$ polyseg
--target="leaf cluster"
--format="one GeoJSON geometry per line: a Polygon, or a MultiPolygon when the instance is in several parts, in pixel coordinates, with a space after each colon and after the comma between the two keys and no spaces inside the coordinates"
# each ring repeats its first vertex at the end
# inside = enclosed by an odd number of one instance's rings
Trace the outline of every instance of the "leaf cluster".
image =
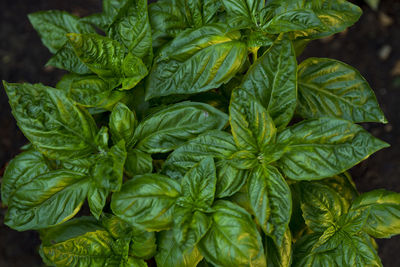
{"type": "Polygon", "coordinates": [[[4,223],[17,231],[39,230],[42,241],[39,253],[48,266],[146,266],[151,258],[163,267],[227,266],[381,266],[374,238],[387,238],[400,232],[400,194],[379,189],[360,195],[346,171],[388,144],[374,137],[357,124],[363,122],[387,122],[372,90],[358,71],[343,62],[324,58],[310,58],[298,64],[297,59],[309,41],[340,32],[357,21],[362,12],[358,7],[344,0],[269,0],[160,0],[148,6],[146,0],[104,0],[103,12],[82,18],[60,11],[41,11],[28,16],[52,56],[47,64],[68,71],[54,88],[40,84],[4,83],[13,114],[21,130],[30,142],[8,165],[2,183],[2,201],[8,208],[4,223]],[[76,216],[84,204],[89,206],[90,216],[76,216]]]}

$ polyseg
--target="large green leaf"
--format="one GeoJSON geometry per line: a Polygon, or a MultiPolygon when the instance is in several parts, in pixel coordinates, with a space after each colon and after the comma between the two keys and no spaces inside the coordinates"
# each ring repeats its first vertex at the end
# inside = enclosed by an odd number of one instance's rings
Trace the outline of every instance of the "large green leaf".
{"type": "Polygon", "coordinates": [[[240,89],[236,89],[232,93],[229,110],[232,132],[237,148],[250,151],[257,153],[264,151],[267,145],[275,140],[276,129],[274,124],[266,109],[250,94],[244,90],[240,89]]]}
{"type": "Polygon", "coordinates": [[[184,31],[162,49],[156,59],[147,81],[146,98],[147,99],[176,94],[190,94],[202,92],[217,88],[221,85],[227,82],[238,72],[245,61],[247,56],[247,49],[246,44],[240,41],[241,35],[239,31],[229,32],[222,24],[216,24],[212,26],[204,26],[198,29],[189,29],[184,31]]]}
{"type": "Polygon", "coordinates": [[[7,93],[14,117],[17,121],[19,127],[35,148],[50,158],[63,159],[87,155],[96,150],[96,146],[93,141],[97,130],[94,120],[87,111],[75,105],[67,97],[64,91],[44,86],[40,84],[33,85],[29,84],[11,84],[4,82],[4,86],[7,93]]]}
{"type": "MultiPolygon", "coordinates": [[[[163,172],[169,176],[176,179],[181,177],[198,162],[205,158],[210,156],[219,159],[224,159],[229,157],[237,151],[237,149],[234,141],[232,135],[226,132],[216,130],[212,130],[197,137],[180,146],[171,153],[163,166],[163,172]]],[[[219,164],[217,160],[217,167],[219,164]]]]}
{"type": "Polygon", "coordinates": [[[61,223],[70,219],[78,212],[86,197],[88,191],[90,180],[88,176],[73,171],[63,170],[54,170],[40,175],[16,189],[9,200],[9,208],[5,218],[5,223],[12,228],[21,231],[31,229],[41,229],[61,223]]]}
{"type": "Polygon", "coordinates": [[[258,21],[257,19],[259,11],[263,8],[265,1],[261,0],[222,0],[223,4],[228,15],[229,20],[229,24],[231,24],[231,27],[240,27],[238,28],[250,27],[258,25],[258,21]]]}
{"type": "Polygon", "coordinates": [[[382,189],[380,190],[376,190],[360,195],[353,203],[350,211],[359,211],[369,214],[367,221],[365,224],[364,229],[368,234],[378,238],[390,238],[391,236],[400,234],[400,194],[382,189]]]}
{"type": "Polygon", "coordinates": [[[50,52],[55,53],[63,47],[67,41],[66,33],[95,33],[95,29],[88,24],[79,20],[79,18],[68,13],[64,11],[52,10],[47,11],[41,11],[34,13],[28,15],[30,21],[33,26],[39,34],[41,38],[43,43],[50,51],[50,52]]]}
{"type": "Polygon", "coordinates": [[[249,214],[243,209],[228,201],[218,200],[213,207],[215,211],[212,216],[212,225],[210,229],[199,243],[199,249],[208,262],[218,266],[266,266],[264,252],[261,238],[257,229],[249,214]]]}
{"type": "MultiPolygon", "coordinates": [[[[124,7],[119,12],[115,20],[110,27],[108,31],[108,34],[111,38],[120,42],[134,55],[142,59],[149,56],[152,56],[152,40],[151,31],[147,9],[147,0],[128,0],[124,7]]],[[[151,58],[149,58],[147,63],[151,63],[151,58]]]]}
{"type": "Polygon", "coordinates": [[[109,126],[111,134],[112,140],[116,143],[121,140],[125,140],[128,147],[132,144],[128,143],[132,140],[134,133],[138,123],[135,112],[131,111],[126,105],[122,103],[117,103],[119,104],[115,105],[110,115],[109,126]]]}
{"type": "Polygon", "coordinates": [[[250,204],[258,222],[265,234],[270,235],[279,247],[281,245],[290,220],[292,210],[291,195],[290,189],[283,177],[275,167],[271,166],[264,166],[260,165],[250,173],[247,187],[250,204]]]}
{"type": "Polygon", "coordinates": [[[262,29],[267,32],[272,34],[276,34],[294,31],[302,31],[312,29],[324,28],[322,22],[314,12],[313,10],[309,9],[298,9],[294,10],[291,10],[278,15],[269,20],[266,24],[262,26],[262,29]]]}
{"type": "Polygon", "coordinates": [[[331,226],[337,225],[342,214],[348,212],[345,208],[346,204],[344,199],[330,187],[316,182],[300,182],[301,194],[301,207],[304,219],[308,227],[315,232],[323,232],[331,226]]]}
{"type": "Polygon", "coordinates": [[[201,261],[203,257],[200,253],[196,246],[195,247],[186,251],[182,248],[179,245],[176,241],[173,231],[169,230],[170,231],[164,231],[160,233],[158,241],[158,253],[154,256],[158,267],[192,267],[197,265],[201,261]]]}
{"type": "Polygon", "coordinates": [[[178,201],[182,201],[194,207],[206,210],[213,204],[216,187],[217,178],[216,177],[216,170],[213,158],[207,157],[194,166],[194,167],[187,172],[181,181],[182,194],[182,198],[178,199],[178,201]]]}
{"type": "Polygon", "coordinates": [[[308,0],[304,1],[290,0],[286,1],[276,0],[267,1],[269,6],[273,6],[275,15],[278,15],[286,12],[304,8],[308,9],[312,9],[321,21],[324,27],[297,32],[292,36],[295,38],[300,38],[313,39],[325,37],[342,31],[346,28],[354,24],[358,20],[362,13],[362,10],[357,6],[345,0],[308,0]]]}
{"type": "Polygon", "coordinates": [[[336,117],[346,119],[355,122],[387,122],[380,108],[374,93],[366,81],[357,70],[346,64],[335,60],[323,58],[310,58],[299,64],[298,74],[299,92],[297,112],[304,118],[312,118],[328,116],[336,117]]]}
{"type": "Polygon", "coordinates": [[[298,180],[310,180],[328,177],[338,174],[352,167],[373,153],[383,148],[388,147],[388,144],[374,137],[367,132],[362,127],[345,120],[330,118],[320,118],[318,119],[306,120],[286,129],[278,135],[277,142],[287,144],[287,152],[278,160],[278,165],[287,177],[298,180]]]}
{"type": "Polygon", "coordinates": [[[26,183],[32,181],[36,177],[47,172],[51,169],[46,158],[42,154],[38,152],[31,148],[30,150],[23,152],[10,161],[6,169],[2,178],[1,189],[1,200],[3,204],[8,205],[8,201],[13,192],[20,186],[26,183]]]}
{"type": "Polygon", "coordinates": [[[96,230],[98,231],[88,232],[76,237],[54,244],[41,245],[40,251],[44,261],[49,264],[56,266],[118,266],[122,257],[115,254],[112,247],[114,241],[108,232],[103,230],[96,230]]]}
{"type": "Polygon", "coordinates": [[[173,217],[173,207],[177,198],[180,196],[180,187],[177,182],[165,176],[157,174],[147,174],[143,175],[137,176],[123,185],[121,191],[117,192],[112,195],[111,208],[114,214],[133,225],[147,230],[148,231],[158,231],[167,229],[171,226],[173,217]]]}
{"type": "Polygon", "coordinates": [[[295,52],[292,44],[286,35],[281,35],[275,42],[249,69],[242,82],[241,87],[245,89],[261,102],[273,119],[277,128],[281,130],[288,124],[292,117],[296,107],[297,87],[297,64],[295,52]]]}
{"type": "Polygon", "coordinates": [[[176,148],[184,142],[208,130],[217,129],[222,129],[228,120],[227,115],[209,105],[200,103],[190,102],[182,102],[168,107],[150,116],[139,124],[135,132],[134,138],[136,142],[135,147],[147,153],[154,153],[167,152],[176,148]]]}

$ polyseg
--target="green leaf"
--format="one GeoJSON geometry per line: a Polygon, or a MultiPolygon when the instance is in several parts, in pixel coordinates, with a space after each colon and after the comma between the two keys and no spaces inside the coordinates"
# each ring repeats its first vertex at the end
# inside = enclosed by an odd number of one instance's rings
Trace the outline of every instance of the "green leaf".
{"type": "Polygon", "coordinates": [[[332,118],[320,118],[301,122],[286,129],[278,135],[277,143],[287,144],[287,152],[278,160],[278,165],[286,176],[292,179],[299,180],[310,180],[319,179],[332,176],[340,173],[354,166],[366,158],[373,153],[383,148],[388,147],[388,144],[372,136],[360,126],[353,124],[349,121],[332,118]]]}
{"type": "Polygon", "coordinates": [[[67,240],[84,234],[88,232],[94,232],[98,230],[105,230],[94,217],[82,216],[83,217],[74,218],[70,220],[59,225],[53,227],[40,230],[40,238],[42,241],[43,246],[47,246],[53,244],[63,242],[67,240]]]}
{"type": "Polygon", "coordinates": [[[393,192],[381,189],[362,194],[356,199],[354,201],[351,207],[350,211],[360,211],[363,213],[368,213],[369,215],[364,227],[364,230],[370,235],[377,238],[390,238],[391,236],[400,234],[400,194],[393,192]]]}
{"type": "Polygon", "coordinates": [[[178,201],[182,200],[196,208],[200,208],[201,210],[205,210],[209,208],[212,204],[214,200],[214,196],[216,188],[216,170],[213,158],[207,157],[194,166],[186,173],[181,182],[182,193],[182,197],[178,201]]]}
{"type": "Polygon", "coordinates": [[[173,217],[172,211],[176,200],[180,195],[180,187],[178,183],[168,177],[156,174],[146,174],[144,175],[137,176],[123,185],[121,190],[112,195],[111,208],[114,214],[133,225],[144,229],[148,231],[158,231],[167,229],[171,226],[173,217]],[[146,211],[151,210],[151,213],[146,211]]]}
{"type": "Polygon", "coordinates": [[[34,13],[29,14],[28,17],[31,23],[41,38],[43,43],[50,51],[50,52],[55,53],[63,47],[67,41],[66,33],[95,33],[95,30],[88,24],[79,20],[79,18],[68,13],[64,11],[52,10],[48,11],[41,11],[34,13]]]}
{"type": "Polygon", "coordinates": [[[370,245],[366,239],[361,236],[354,235],[350,237],[346,236],[344,238],[342,245],[339,249],[338,254],[336,259],[338,266],[353,266],[357,267],[372,266],[377,267],[382,266],[378,255],[374,248],[370,245]]]}
{"type": "Polygon", "coordinates": [[[168,107],[150,116],[139,124],[135,132],[136,148],[147,153],[160,153],[167,152],[176,148],[186,141],[208,130],[217,129],[222,129],[225,125],[228,119],[226,114],[206,104],[191,102],[182,102],[168,107]]]}
{"type": "Polygon", "coordinates": [[[88,176],[76,172],[65,170],[55,170],[40,175],[16,189],[9,200],[9,208],[5,218],[5,224],[16,230],[21,231],[31,229],[40,229],[59,224],[70,219],[78,212],[86,197],[88,190],[90,181],[88,176]]]}
{"type": "Polygon", "coordinates": [[[130,255],[132,255],[137,258],[148,259],[152,258],[156,253],[157,245],[156,240],[156,236],[154,232],[140,231],[136,231],[133,235],[131,239],[130,248],[129,246],[130,255]]]}
{"type": "Polygon", "coordinates": [[[198,29],[189,29],[184,31],[162,49],[155,61],[147,81],[146,94],[146,100],[163,96],[178,94],[190,94],[204,92],[218,87],[227,82],[239,71],[246,59],[247,55],[247,49],[246,44],[240,41],[241,35],[239,31],[231,32],[227,31],[226,27],[220,24],[216,24],[212,26],[204,26],[198,29]]]}
{"type": "Polygon", "coordinates": [[[152,50],[152,38],[151,31],[147,9],[147,0],[128,0],[123,9],[120,9],[118,14],[115,20],[108,29],[108,35],[113,39],[118,41],[124,45],[132,55],[144,60],[149,65],[151,64],[152,50]]]}
{"type": "Polygon", "coordinates": [[[263,248],[260,236],[255,225],[250,216],[245,210],[230,202],[222,200],[218,200],[213,207],[215,211],[212,216],[213,223],[210,229],[199,243],[199,249],[208,262],[218,266],[266,266],[263,248]]]}
{"type": "Polygon", "coordinates": [[[115,192],[120,191],[123,179],[123,169],[127,155],[125,148],[125,144],[122,139],[118,144],[114,145],[111,149],[98,157],[92,171],[92,175],[96,184],[99,188],[103,188],[115,192]]]}
{"type": "Polygon", "coordinates": [[[264,238],[264,245],[265,253],[267,260],[267,266],[272,267],[290,267],[292,263],[292,237],[289,227],[285,233],[283,237],[282,246],[277,247],[273,240],[269,238],[264,238]]]}
{"type": "Polygon", "coordinates": [[[232,132],[236,145],[239,149],[248,150],[257,153],[264,151],[267,145],[275,140],[276,129],[274,124],[266,109],[250,94],[244,90],[240,89],[237,89],[232,92],[232,95],[229,110],[232,132]]]}
{"type": "Polygon", "coordinates": [[[57,68],[66,70],[73,73],[80,74],[88,74],[92,73],[90,69],[81,61],[75,53],[73,47],[68,41],[63,47],[54,54],[46,64],[46,66],[52,66],[57,68]]]}
{"type": "Polygon", "coordinates": [[[92,182],[89,187],[88,194],[87,198],[89,207],[92,215],[98,220],[103,211],[104,206],[106,205],[106,201],[108,196],[110,192],[110,190],[105,188],[100,188],[93,182],[92,182]]]}
{"type": "Polygon", "coordinates": [[[339,219],[346,211],[346,200],[344,199],[330,187],[316,182],[300,182],[301,194],[301,207],[304,219],[308,227],[315,232],[323,232],[331,226],[335,226],[339,221],[339,219]]]}
{"type": "Polygon", "coordinates": [[[308,9],[312,9],[321,21],[324,27],[321,27],[317,29],[312,29],[304,31],[299,31],[292,35],[295,38],[315,39],[325,37],[342,31],[356,22],[362,14],[362,10],[357,6],[345,0],[327,0],[305,1],[290,0],[288,1],[272,0],[267,2],[269,6],[275,6],[274,9],[275,16],[286,12],[304,8],[308,9]]]}
{"type": "Polygon", "coordinates": [[[193,249],[208,231],[211,225],[211,219],[205,214],[199,211],[194,210],[177,206],[174,210],[174,224],[173,231],[175,239],[180,247],[185,251],[193,249]]]}
{"type": "Polygon", "coordinates": [[[11,160],[5,170],[4,174],[2,178],[1,189],[1,200],[4,205],[8,205],[9,198],[17,188],[24,184],[33,180],[34,178],[51,170],[47,160],[42,154],[32,149],[21,153],[11,160]]]}
{"type": "Polygon", "coordinates": [[[314,245],[318,240],[321,234],[315,233],[311,233],[313,234],[308,234],[304,236],[299,240],[295,244],[295,248],[293,256],[293,262],[292,266],[297,267],[302,267],[307,266],[312,267],[325,266],[334,267],[342,265],[337,265],[336,260],[337,256],[336,250],[334,250],[317,253],[311,251],[314,245]]]}
{"type": "Polygon", "coordinates": [[[237,27],[242,28],[254,26],[258,25],[257,16],[259,11],[263,8],[265,1],[261,0],[222,0],[224,6],[229,18],[228,20],[232,27],[237,27]]]}
{"type": "Polygon", "coordinates": [[[217,161],[217,168],[222,163],[218,163],[218,159],[224,159],[229,157],[237,151],[237,149],[234,141],[232,135],[226,132],[215,130],[211,130],[199,136],[180,146],[169,155],[163,166],[163,172],[174,179],[182,178],[187,171],[193,167],[196,163],[209,156],[214,157],[217,161]]]}
{"type": "Polygon", "coordinates": [[[109,38],[94,34],[76,34],[72,33],[67,35],[72,46],[76,54],[79,58],[91,71],[117,85],[122,82],[122,89],[129,89],[133,87],[143,78],[147,75],[147,69],[141,60],[141,59],[129,53],[125,58],[125,52],[126,48],[118,42],[109,38]]]}
{"type": "Polygon", "coordinates": [[[94,34],[76,34],[72,33],[67,35],[71,44],[73,47],[76,54],[85,65],[89,67],[89,69],[98,75],[105,78],[117,77],[121,77],[122,69],[121,71],[123,61],[125,56],[125,48],[119,43],[109,38],[94,34]]]}
{"type": "Polygon", "coordinates": [[[299,82],[299,101],[297,111],[303,118],[314,118],[328,116],[341,118],[356,122],[379,122],[386,123],[387,121],[380,108],[374,93],[366,81],[357,70],[346,64],[335,60],[323,58],[309,58],[301,63],[298,70],[299,82]]]}
{"type": "Polygon", "coordinates": [[[85,156],[97,149],[93,141],[97,130],[96,124],[93,119],[87,111],[73,104],[62,90],[55,89],[38,84],[34,85],[28,84],[11,84],[4,82],[4,86],[8,96],[12,111],[20,129],[36,149],[48,157],[62,160],[74,157],[85,156]]]}
{"type": "Polygon", "coordinates": [[[292,44],[286,35],[281,35],[269,49],[251,66],[243,79],[241,86],[254,96],[265,107],[272,118],[277,128],[281,130],[288,124],[292,117],[296,106],[297,86],[297,64],[295,52],[292,44]]]}
{"type": "Polygon", "coordinates": [[[149,6],[149,15],[152,31],[153,29],[153,47],[158,48],[175,37],[181,32],[187,28],[198,28],[216,21],[216,14],[222,3],[218,0],[159,0],[149,6]]]}
{"type": "Polygon", "coordinates": [[[291,10],[280,14],[274,17],[265,24],[262,28],[265,31],[272,34],[276,34],[294,31],[302,31],[312,29],[320,29],[318,28],[324,29],[324,26],[321,21],[312,9],[298,9],[296,10],[291,10]]]}
{"type": "Polygon", "coordinates": [[[94,75],[89,76],[81,76],[74,79],[70,85],[68,96],[75,102],[82,106],[89,107],[98,107],[102,106],[103,102],[105,102],[110,95],[113,88],[107,82],[94,75]]]}
{"type": "Polygon", "coordinates": [[[231,196],[240,190],[246,182],[249,174],[248,170],[242,170],[235,167],[235,164],[231,163],[230,160],[220,160],[216,162],[217,180],[215,195],[218,198],[223,198],[231,196]]]}
{"type": "Polygon", "coordinates": [[[121,140],[125,140],[128,147],[132,144],[128,143],[132,140],[134,133],[138,123],[137,118],[135,112],[131,111],[126,105],[122,103],[117,103],[119,104],[115,105],[111,113],[109,121],[109,126],[112,138],[115,144],[116,143],[121,140]]]}
{"type": "Polygon", "coordinates": [[[53,265],[58,266],[119,266],[121,258],[114,254],[112,247],[113,239],[105,230],[98,230],[93,232],[88,232],[82,235],[54,244],[42,245],[40,249],[44,261],[53,265]]]}
{"type": "Polygon", "coordinates": [[[195,247],[186,251],[177,244],[173,231],[169,230],[170,231],[164,231],[160,233],[158,241],[158,253],[154,256],[158,267],[192,267],[197,265],[201,261],[203,257],[197,248],[195,247]]]}
{"type": "Polygon", "coordinates": [[[133,176],[142,174],[151,173],[153,169],[153,161],[151,155],[141,151],[137,149],[131,149],[133,150],[128,150],[127,154],[127,158],[125,164],[125,171],[128,175],[132,177],[133,176]]]}
{"type": "Polygon", "coordinates": [[[276,243],[279,247],[281,245],[290,220],[292,210],[291,195],[290,189],[283,177],[275,167],[271,166],[258,166],[257,168],[253,169],[249,176],[248,185],[248,194],[251,206],[258,223],[261,227],[265,234],[269,235],[276,243]]]}

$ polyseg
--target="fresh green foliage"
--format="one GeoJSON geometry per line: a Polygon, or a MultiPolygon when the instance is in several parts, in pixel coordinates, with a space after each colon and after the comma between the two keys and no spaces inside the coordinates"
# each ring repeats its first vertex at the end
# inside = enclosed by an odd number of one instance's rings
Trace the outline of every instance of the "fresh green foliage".
{"type": "Polygon", "coordinates": [[[4,223],[15,230],[39,230],[42,241],[40,255],[48,266],[98,266],[143,267],[153,258],[159,267],[228,266],[381,266],[374,238],[387,238],[400,233],[400,194],[383,190],[359,194],[346,170],[389,145],[374,137],[357,124],[363,122],[387,122],[372,90],[359,72],[346,64],[332,59],[310,58],[298,64],[298,57],[309,41],[337,33],[356,22],[362,13],[358,7],[344,0],[160,0],[147,6],[146,0],[104,0],[102,12],[81,19],[62,11],[43,11],[29,15],[29,19],[53,55],[47,64],[69,71],[54,88],[38,84],[3,83],[17,124],[31,144],[8,164],[2,179],[2,204],[9,206],[4,223]],[[89,208],[91,216],[76,216],[83,204],[89,208]]]}

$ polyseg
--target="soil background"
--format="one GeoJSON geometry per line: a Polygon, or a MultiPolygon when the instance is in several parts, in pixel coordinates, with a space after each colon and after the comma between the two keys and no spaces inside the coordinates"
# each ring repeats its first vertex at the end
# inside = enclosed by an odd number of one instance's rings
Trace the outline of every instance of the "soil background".
{"type": "MultiPolygon", "coordinates": [[[[373,12],[362,0],[354,2],[363,8],[364,13],[359,22],[344,32],[329,38],[312,42],[306,49],[299,62],[308,57],[327,57],[337,59],[356,67],[368,81],[375,92],[389,123],[385,125],[381,124],[364,124],[363,126],[374,135],[393,145],[375,154],[351,170],[351,172],[359,190],[364,192],[379,188],[400,192],[400,0],[382,0],[378,10],[373,12]]],[[[49,67],[43,67],[51,55],[43,45],[27,19],[27,14],[41,10],[58,9],[67,11],[79,16],[83,16],[101,11],[101,0],[0,0],[0,79],[10,82],[24,82],[35,83],[40,82],[53,87],[65,72],[49,67]]],[[[3,224],[5,209],[0,202],[0,267],[44,266],[37,252],[40,242],[36,233],[32,231],[18,232],[10,229],[3,224]]],[[[4,88],[0,84],[0,170],[4,168],[5,164],[19,153],[19,148],[27,142],[23,135],[18,129],[12,116],[4,88]]],[[[400,236],[390,239],[378,240],[380,256],[385,267],[400,267],[400,236]]]]}

